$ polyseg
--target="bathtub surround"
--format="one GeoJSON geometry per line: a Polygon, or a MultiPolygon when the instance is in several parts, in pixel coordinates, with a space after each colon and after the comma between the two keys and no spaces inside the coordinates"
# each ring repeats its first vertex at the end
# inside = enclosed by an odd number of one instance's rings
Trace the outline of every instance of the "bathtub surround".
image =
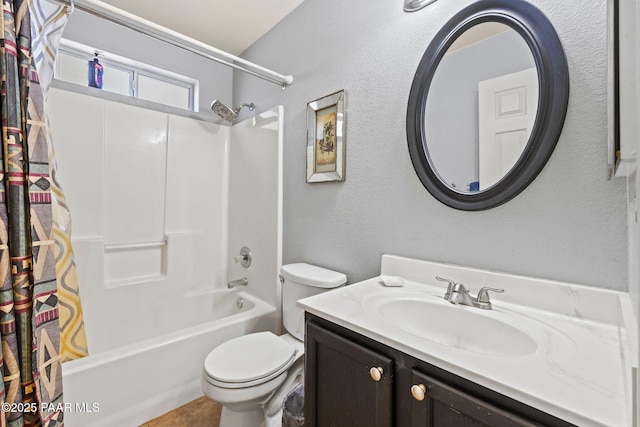
{"type": "Polygon", "coordinates": [[[99,413],[67,413],[67,426],[106,426],[142,423],[201,395],[200,379],[204,357],[214,347],[234,337],[257,331],[275,331],[279,312],[275,311],[280,284],[277,277],[281,255],[281,197],[282,108],[277,107],[230,127],[183,116],[175,109],[150,110],[125,97],[105,99],[91,96],[92,91],[84,88],[78,92],[53,88],[49,97],[52,132],[56,139],[62,185],[67,189],[69,205],[74,217],[74,237],[80,282],[84,284],[83,302],[91,356],[62,366],[67,402],[99,402],[99,413]],[[232,260],[243,245],[252,248],[252,264],[247,270],[232,260]],[[247,276],[249,283],[245,289],[227,290],[227,281],[247,276]]]}
{"type": "MultiPolygon", "coordinates": [[[[282,211],[283,195],[282,190],[283,164],[282,160],[284,111],[280,106],[240,122],[230,128],[228,151],[228,238],[226,250],[227,258],[226,272],[229,280],[246,277],[249,281],[248,288],[252,294],[274,306],[279,307],[281,288],[278,276],[282,262],[282,211]],[[252,257],[251,265],[248,269],[233,260],[245,246],[251,249],[252,257]]],[[[281,313],[277,309],[278,325],[281,313]]]]}

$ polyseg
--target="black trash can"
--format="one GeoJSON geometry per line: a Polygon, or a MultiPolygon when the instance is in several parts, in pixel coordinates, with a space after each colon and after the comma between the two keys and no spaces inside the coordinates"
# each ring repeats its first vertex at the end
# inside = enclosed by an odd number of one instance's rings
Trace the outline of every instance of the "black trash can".
{"type": "Polygon", "coordinates": [[[283,401],[282,427],[300,427],[304,426],[304,384],[299,384],[292,389],[283,401]]]}

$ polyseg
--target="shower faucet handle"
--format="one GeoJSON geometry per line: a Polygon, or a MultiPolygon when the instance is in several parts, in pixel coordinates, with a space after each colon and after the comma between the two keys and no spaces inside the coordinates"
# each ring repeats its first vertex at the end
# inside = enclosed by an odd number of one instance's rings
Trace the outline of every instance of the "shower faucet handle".
{"type": "Polygon", "coordinates": [[[248,268],[251,264],[252,256],[249,248],[245,246],[241,248],[239,255],[235,256],[234,259],[235,263],[240,263],[244,268],[248,268]]]}

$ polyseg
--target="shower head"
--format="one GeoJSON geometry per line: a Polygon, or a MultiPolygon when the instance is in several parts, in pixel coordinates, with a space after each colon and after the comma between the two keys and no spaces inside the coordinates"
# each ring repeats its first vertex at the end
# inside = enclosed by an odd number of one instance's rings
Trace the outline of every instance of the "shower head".
{"type": "Polygon", "coordinates": [[[211,109],[219,116],[225,120],[231,122],[237,117],[237,113],[219,101],[218,100],[214,100],[211,105],[211,109]]]}
{"type": "Polygon", "coordinates": [[[234,110],[231,109],[218,100],[214,100],[211,105],[211,109],[219,116],[223,119],[229,122],[233,122],[242,108],[245,107],[249,108],[250,112],[254,110],[255,106],[253,103],[248,104],[244,103],[239,106],[234,110]]]}

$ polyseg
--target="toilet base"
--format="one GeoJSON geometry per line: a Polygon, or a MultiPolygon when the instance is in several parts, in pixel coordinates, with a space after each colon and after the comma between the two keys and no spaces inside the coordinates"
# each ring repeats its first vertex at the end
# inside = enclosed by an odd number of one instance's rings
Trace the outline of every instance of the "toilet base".
{"type": "Polygon", "coordinates": [[[203,377],[202,381],[203,391],[207,397],[222,404],[222,409],[219,427],[275,427],[281,425],[281,409],[279,417],[275,414],[268,417],[265,410],[265,406],[270,400],[285,381],[287,376],[286,372],[262,385],[247,388],[231,389],[226,389],[215,386],[211,384],[203,377]],[[275,417],[276,421],[272,421],[275,417]]]}
{"type": "Polygon", "coordinates": [[[201,379],[202,388],[205,395],[211,399],[223,405],[219,427],[282,427],[282,405],[286,396],[295,386],[303,381],[304,367],[304,350],[303,343],[288,335],[279,337],[290,342],[297,348],[297,354],[295,360],[284,373],[261,384],[238,388],[230,388],[217,385],[204,373],[201,379]]]}
{"type": "Polygon", "coordinates": [[[282,409],[271,417],[267,417],[264,411],[264,407],[257,407],[256,409],[248,411],[236,412],[228,408],[223,406],[220,421],[219,427],[282,427],[282,409]]]}

